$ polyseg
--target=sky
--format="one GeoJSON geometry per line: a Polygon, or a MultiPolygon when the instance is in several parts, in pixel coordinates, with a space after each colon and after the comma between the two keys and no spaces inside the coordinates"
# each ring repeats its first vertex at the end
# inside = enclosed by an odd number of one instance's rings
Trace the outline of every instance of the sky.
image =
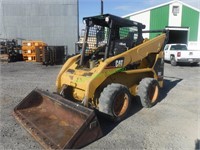
{"type": "MultiPolygon", "coordinates": [[[[104,2],[104,13],[108,13],[119,16],[122,16],[139,11],[165,3],[172,1],[170,0],[103,0],[104,2]]],[[[99,15],[101,12],[101,0],[79,0],[79,17],[80,29],[84,28],[84,26],[82,23],[82,18],[88,16],[99,15]]],[[[200,9],[200,0],[179,0],[198,9],[200,9]]]]}

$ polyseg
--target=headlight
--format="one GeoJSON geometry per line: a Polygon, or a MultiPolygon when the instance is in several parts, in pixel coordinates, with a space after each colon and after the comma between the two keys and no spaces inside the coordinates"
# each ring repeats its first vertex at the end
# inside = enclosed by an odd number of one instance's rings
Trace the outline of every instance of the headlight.
{"type": "Polygon", "coordinates": [[[27,43],[27,46],[31,46],[31,43],[27,43]]]}
{"type": "Polygon", "coordinates": [[[105,20],[107,22],[109,22],[109,17],[106,17],[105,20]]]}
{"type": "Polygon", "coordinates": [[[26,51],[29,53],[31,53],[31,50],[26,51]]]}

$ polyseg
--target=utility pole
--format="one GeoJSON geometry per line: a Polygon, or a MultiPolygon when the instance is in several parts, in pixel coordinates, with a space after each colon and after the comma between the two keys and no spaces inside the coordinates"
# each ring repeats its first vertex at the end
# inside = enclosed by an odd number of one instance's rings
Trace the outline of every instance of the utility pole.
{"type": "Polygon", "coordinates": [[[103,15],[103,0],[101,0],[101,15],[103,15]]]}

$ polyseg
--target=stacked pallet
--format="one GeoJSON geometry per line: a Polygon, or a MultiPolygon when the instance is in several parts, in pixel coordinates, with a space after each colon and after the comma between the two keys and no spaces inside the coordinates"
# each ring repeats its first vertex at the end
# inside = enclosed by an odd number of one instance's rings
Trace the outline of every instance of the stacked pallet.
{"type": "Polygon", "coordinates": [[[42,56],[43,52],[45,49],[47,45],[47,44],[42,41],[23,41],[22,44],[22,52],[23,58],[25,61],[34,62],[42,62],[42,56]]]}

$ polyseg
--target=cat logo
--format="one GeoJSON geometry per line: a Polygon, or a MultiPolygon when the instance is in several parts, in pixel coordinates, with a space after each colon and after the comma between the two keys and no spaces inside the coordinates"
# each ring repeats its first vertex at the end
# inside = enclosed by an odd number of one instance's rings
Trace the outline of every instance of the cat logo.
{"type": "Polygon", "coordinates": [[[115,67],[123,67],[124,61],[124,59],[119,59],[115,61],[115,67]]]}

